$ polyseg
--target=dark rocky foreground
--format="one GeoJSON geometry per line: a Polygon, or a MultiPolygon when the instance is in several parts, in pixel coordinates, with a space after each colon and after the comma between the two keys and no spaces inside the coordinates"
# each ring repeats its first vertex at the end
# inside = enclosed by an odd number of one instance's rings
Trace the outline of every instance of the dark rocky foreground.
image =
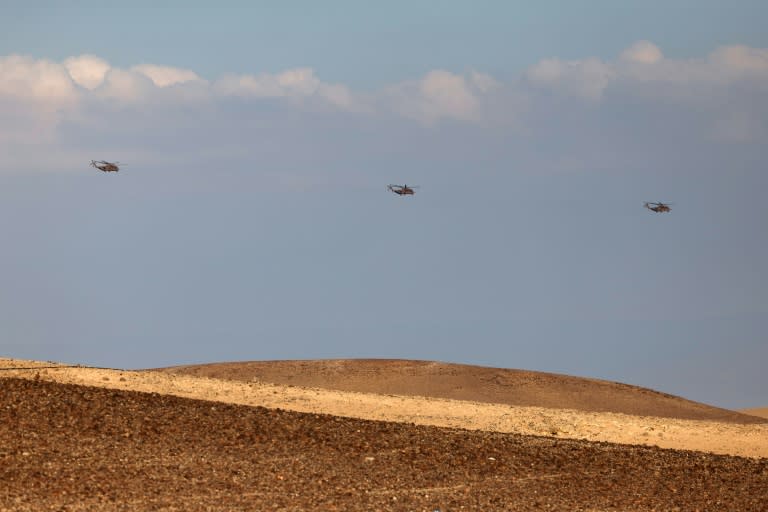
{"type": "Polygon", "coordinates": [[[182,399],[175,397],[6,378],[0,380],[0,510],[425,510],[430,511],[477,510],[705,510],[768,511],[768,461],[660,449],[455,430],[322,416],[182,399]]]}

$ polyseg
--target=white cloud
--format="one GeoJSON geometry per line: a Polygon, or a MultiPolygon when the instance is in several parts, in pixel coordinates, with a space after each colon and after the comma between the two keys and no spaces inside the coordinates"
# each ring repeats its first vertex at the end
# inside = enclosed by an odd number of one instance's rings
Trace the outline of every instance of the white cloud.
{"type": "Polygon", "coordinates": [[[341,84],[331,84],[323,82],[316,76],[311,68],[297,68],[288,70],[278,74],[242,75],[226,75],[214,82],[213,89],[219,96],[232,96],[258,98],[284,98],[297,101],[313,99],[342,110],[353,111],[360,111],[365,110],[361,103],[347,87],[341,84]]]}
{"type": "Polygon", "coordinates": [[[73,81],[63,65],[43,59],[38,60],[22,56],[12,55],[5,57],[0,57],[0,97],[14,98],[33,101],[41,105],[53,105],[71,102],[76,99],[76,93],[73,81]]]}
{"type": "Polygon", "coordinates": [[[665,102],[675,102],[681,105],[700,105],[713,101],[718,94],[724,94],[725,90],[744,80],[750,79],[753,86],[768,88],[768,49],[751,48],[744,46],[727,46],[719,48],[704,58],[676,59],[666,58],[659,47],[648,41],[638,41],[623,51],[615,61],[605,61],[592,57],[579,60],[566,61],[556,58],[545,59],[530,67],[523,76],[534,91],[538,89],[550,91],[560,95],[577,97],[597,102],[602,99],[608,89],[619,95],[628,94],[650,100],[656,98],[665,102]]]}
{"type": "Polygon", "coordinates": [[[764,49],[752,48],[740,45],[734,46],[727,46],[719,48],[709,55],[709,60],[714,64],[729,69],[750,72],[764,73],[768,72],[768,49],[764,49]]]}
{"type": "Polygon", "coordinates": [[[526,103],[525,96],[540,90],[599,103],[608,90],[650,99],[656,98],[690,104],[707,100],[715,90],[745,79],[759,86],[768,87],[768,50],[737,46],[722,47],[700,59],[670,59],[652,42],[644,40],[632,44],[612,62],[591,57],[578,60],[544,59],[524,71],[522,82],[501,83],[490,75],[475,71],[460,74],[434,69],[418,79],[392,85],[370,94],[356,93],[343,84],[322,82],[311,68],[296,68],[277,73],[225,75],[209,83],[192,70],[144,63],[127,69],[112,68],[107,61],[94,55],[82,55],[66,59],[63,63],[20,56],[0,57],[0,97],[22,99],[40,109],[75,105],[82,97],[106,98],[134,103],[147,102],[209,101],[224,96],[234,96],[255,101],[266,98],[281,98],[293,103],[299,108],[318,108],[374,114],[395,114],[431,124],[446,119],[477,122],[492,117],[497,111],[513,112],[501,104],[513,97],[520,103],[526,103]],[[172,95],[160,91],[174,86],[172,95]]]}
{"type": "MultiPolygon", "coordinates": [[[[722,143],[756,143],[768,138],[768,50],[743,46],[725,46],[699,58],[677,59],[665,56],[660,48],[647,40],[634,43],[610,61],[591,57],[576,60],[544,59],[524,71],[515,79],[504,82],[478,71],[459,73],[435,69],[419,77],[361,94],[343,84],[325,82],[310,68],[296,68],[274,73],[224,75],[208,82],[191,70],[145,63],[125,69],[112,67],[107,61],[95,55],[79,55],[59,62],[16,55],[0,57],[0,160],[26,146],[34,153],[81,128],[94,137],[124,136],[129,126],[144,126],[145,131],[158,134],[161,126],[163,143],[182,138],[177,129],[181,123],[191,126],[201,140],[219,127],[240,123],[242,133],[261,122],[259,116],[266,111],[272,121],[282,122],[288,109],[316,114],[356,113],[356,122],[414,122],[430,127],[448,120],[472,130],[507,130],[526,137],[543,137],[560,129],[580,130],[579,136],[588,140],[591,126],[611,122],[630,132],[634,126],[667,127],[674,111],[676,129],[722,143]],[[112,116],[119,109],[121,117],[118,124],[112,116]],[[243,116],[244,108],[260,115],[243,116]],[[261,108],[270,99],[270,109],[261,108]],[[205,123],[193,122],[204,117],[205,123]]],[[[337,126],[351,125],[348,116],[332,117],[337,126]]],[[[135,140],[147,141],[149,136],[137,129],[135,140]]]]}
{"type": "Polygon", "coordinates": [[[387,102],[383,108],[387,110],[391,109],[403,116],[427,123],[433,123],[443,119],[470,121],[478,121],[482,94],[494,88],[498,84],[490,76],[474,72],[468,77],[442,70],[435,70],[428,73],[419,80],[401,83],[387,88],[384,92],[387,102]]]}
{"type": "Polygon", "coordinates": [[[213,87],[216,92],[223,96],[235,96],[274,97],[281,96],[282,92],[275,82],[271,77],[264,77],[260,78],[252,75],[237,75],[227,74],[214,82],[213,87]]]}
{"type": "Polygon", "coordinates": [[[64,65],[73,81],[79,85],[87,89],[92,90],[98,87],[104,80],[105,75],[110,69],[109,63],[98,57],[91,55],[82,55],[77,57],[70,57],[64,61],[64,65]]]}
{"type": "Polygon", "coordinates": [[[366,109],[355,97],[353,93],[345,86],[340,84],[320,84],[318,91],[319,96],[332,105],[340,109],[350,111],[365,111],[366,109]]]}
{"type": "Polygon", "coordinates": [[[426,115],[435,118],[443,116],[458,119],[473,119],[477,110],[478,100],[472,92],[465,78],[445,71],[431,71],[420,82],[419,87],[426,115]]]}
{"type": "Polygon", "coordinates": [[[113,68],[106,75],[104,81],[101,85],[95,92],[98,97],[114,99],[130,102],[138,102],[147,97],[152,92],[155,85],[149,77],[142,73],[113,68]]]}
{"type": "Polygon", "coordinates": [[[315,93],[321,81],[314,75],[314,71],[309,68],[299,68],[286,71],[275,76],[274,79],[285,95],[309,96],[315,93]]]}
{"type": "Polygon", "coordinates": [[[499,88],[502,84],[489,75],[480,72],[472,71],[469,76],[469,80],[473,87],[482,93],[488,93],[499,88]]]}
{"type": "Polygon", "coordinates": [[[171,67],[148,64],[141,64],[143,65],[134,66],[131,70],[142,74],[150,78],[157,87],[166,87],[177,84],[193,81],[198,81],[202,80],[197,74],[192,71],[184,69],[171,67]]]}
{"type": "Polygon", "coordinates": [[[286,71],[276,75],[271,74],[251,75],[226,75],[214,83],[215,90],[223,95],[240,96],[262,98],[291,97],[305,97],[313,95],[321,84],[320,80],[315,76],[313,70],[308,68],[299,68],[286,71]]]}
{"type": "Polygon", "coordinates": [[[635,63],[652,64],[658,62],[663,59],[663,54],[657,46],[649,41],[643,40],[635,43],[621,53],[620,58],[622,60],[635,63]]]}
{"type": "Polygon", "coordinates": [[[10,159],[24,159],[28,156],[38,155],[56,143],[56,127],[62,112],[75,108],[78,101],[78,92],[75,84],[64,66],[48,60],[15,55],[0,58],[0,168],[4,167],[3,162],[10,159]]]}

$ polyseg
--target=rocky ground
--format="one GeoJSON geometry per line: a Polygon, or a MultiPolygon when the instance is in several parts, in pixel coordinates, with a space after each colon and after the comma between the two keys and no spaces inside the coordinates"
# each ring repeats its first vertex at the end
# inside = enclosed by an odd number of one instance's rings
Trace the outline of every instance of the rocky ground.
{"type": "Polygon", "coordinates": [[[413,425],[404,423],[365,420],[188,399],[168,395],[63,384],[42,379],[0,378],[0,510],[427,510],[582,510],[586,511],[705,510],[765,511],[768,505],[768,459],[752,459],[695,452],[413,425]]]}
{"type": "Polygon", "coordinates": [[[557,510],[766,510],[768,489],[768,424],[762,419],[623,384],[558,375],[419,361],[366,360],[249,362],[171,368],[160,371],[102,369],[0,358],[0,510],[557,510]]]}

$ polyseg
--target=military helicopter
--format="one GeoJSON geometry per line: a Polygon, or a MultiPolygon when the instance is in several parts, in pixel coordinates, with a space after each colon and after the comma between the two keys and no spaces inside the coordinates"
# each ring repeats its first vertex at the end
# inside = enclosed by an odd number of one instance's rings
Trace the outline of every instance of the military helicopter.
{"type": "Polygon", "coordinates": [[[652,202],[645,202],[644,207],[654,212],[658,213],[671,212],[670,204],[672,203],[652,202]]]}
{"type": "Polygon", "coordinates": [[[387,188],[392,192],[401,196],[406,195],[414,195],[414,189],[420,187],[416,186],[410,187],[406,185],[396,185],[390,184],[387,188]]]}
{"type": "Polygon", "coordinates": [[[98,161],[92,160],[90,165],[104,172],[118,172],[120,163],[116,162],[98,161]]]}

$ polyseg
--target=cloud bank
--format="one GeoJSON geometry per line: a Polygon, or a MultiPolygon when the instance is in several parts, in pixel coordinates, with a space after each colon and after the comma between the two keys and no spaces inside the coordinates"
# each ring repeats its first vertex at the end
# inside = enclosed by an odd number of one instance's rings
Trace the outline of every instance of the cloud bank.
{"type": "Polygon", "coordinates": [[[435,69],[418,78],[382,87],[375,91],[354,91],[344,84],[324,82],[311,68],[289,69],[278,73],[230,74],[208,80],[190,70],[144,62],[124,70],[95,55],[73,56],[60,62],[17,55],[0,57],[0,155],[0,171],[19,167],[28,154],[42,150],[61,151],[81,134],[84,138],[97,132],[101,146],[118,145],[130,127],[170,139],[190,136],[190,123],[204,119],[206,127],[198,126],[196,136],[216,141],[215,133],[228,126],[253,126],[261,117],[279,125],[306,113],[331,116],[336,127],[348,125],[351,131],[361,123],[409,123],[421,130],[436,130],[442,125],[464,125],[468,130],[505,131],[512,137],[549,137],[580,126],[581,139],[618,115],[624,128],[661,125],[672,119],[678,130],[721,143],[768,142],[768,50],[737,45],[720,47],[704,57],[692,59],[670,59],[651,41],[638,41],[609,61],[591,57],[573,61],[548,56],[507,82],[477,71],[461,73],[435,69]],[[186,123],[183,129],[173,130],[174,123],[186,123]]]}

